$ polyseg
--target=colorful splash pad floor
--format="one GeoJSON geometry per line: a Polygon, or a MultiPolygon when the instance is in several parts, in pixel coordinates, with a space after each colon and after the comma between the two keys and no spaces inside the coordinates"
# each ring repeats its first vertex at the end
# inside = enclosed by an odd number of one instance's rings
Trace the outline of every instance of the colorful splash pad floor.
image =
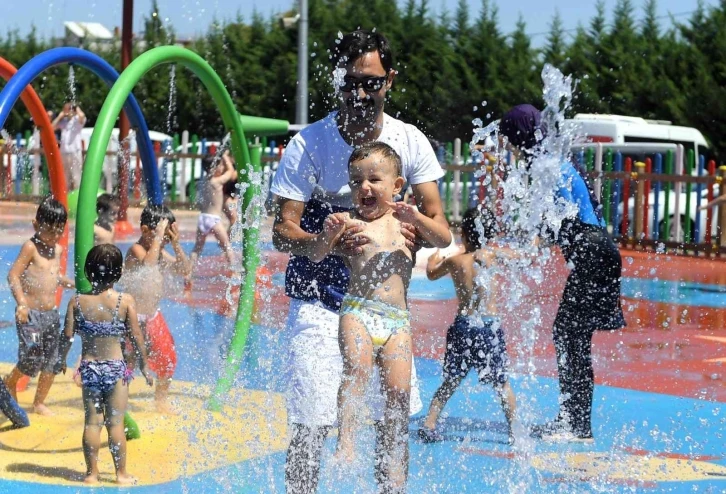
{"type": "MultiPolygon", "coordinates": [[[[723,379],[726,356],[726,265],[717,262],[685,260],[624,253],[624,304],[629,327],[621,332],[596,334],[594,356],[597,381],[593,419],[594,445],[550,445],[523,438],[514,448],[504,444],[504,419],[492,389],[479,386],[470,375],[447,407],[441,425],[447,441],[433,445],[421,444],[412,433],[409,492],[726,492],[726,390],[723,379]]],[[[284,399],[286,335],[283,331],[287,302],[280,285],[286,258],[267,251],[264,264],[274,274],[257,324],[253,326],[241,371],[222,413],[207,412],[204,402],[217,376],[232,330],[232,320],[221,315],[226,283],[216,267],[220,264],[215,247],[210,246],[196,279],[193,296],[166,299],[161,307],[176,337],[179,363],[172,397],[178,416],[160,416],[152,410],[151,391],[138,379],[133,382],[130,409],[142,428],[142,439],[129,443],[129,471],[140,479],[139,485],[121,491],[146,492],[284,492],[283,476],[286,429],[284,399]]],[[[7,431],[8,422],[0,425],[0,493],[87,492],[79,481],[85,468],[81,451],[82,413],[79,389],[64,375],[55,383],[47,403],[57,413],[53,419],[31,415],[31,428],[7,431]]],[[[512,369],[512,382],[526,426],[553,418],[558,407],[554,357],[549,331],[566,273],[561,261],[553,263],[544,280],[525,301],[520,311],[505,318],[512,369]],[[516,323],[536,306],[542,311],[542,322],[533,341],[516,323]]],[[[418,271],[411,288],[418,373],[425,407],[440,382],[445,331],[454,313],[453,288],[449,281],[427,282],[418,271]]],[[[320,492],[375,492],[371,466],[372,437],[362,434],[359,461],[348,472],[329,464],[335,438],[327,440],[320,492]]],[[[20,247],[4,246],[0,248],[0,356],[0,372],[5,374],[16,359],[17,340],[12,322],[14,306],[4,277],[20,247]]],[[[109,453],[101,453],[103,483],[92,492],[119,491],[111,482],[113,472],[109,453]]],[[[21,405],[29,409],[35,388],[34,383],[20,397],[21,405]]],[[[420,414],[411,418],[410,430],[419,428],[420,414]]],[[[79,350],[75,347],[69,360],[76,362],[79,350]]]]}

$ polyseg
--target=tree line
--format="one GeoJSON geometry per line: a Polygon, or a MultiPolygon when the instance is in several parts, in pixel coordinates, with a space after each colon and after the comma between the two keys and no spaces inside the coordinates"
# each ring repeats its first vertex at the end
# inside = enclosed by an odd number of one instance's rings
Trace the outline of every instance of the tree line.
{"type": "MultiPolygon", "coordinates": [[[[385,32],[393,47],[398,74],[386,108],[389,113],[419,126],[431,138],[444,141],[472,136],[472,120],[479,117],[486,122],[499,117],[511,105],[526,102],[542,105],[540,72],[544,63],[551,63],[579,81],[573,112],[613,113],[665,120],[700,129],[723,158],[726,146],[726,0],[710,8],[700,3],[685,21],[674,19],[666,26],[657,13],[657,0],[647,0],[639,7],[630,0],[618,0],[609,17],[602,0],[595,4],[595,16],[572,31],[565,29],[559,14],[555,13],[543,48],[535,49],[527,32],[525,18],[520,18],[513,33],[503,33],[499,27],[498,8],[493,0],[482,0],[478,13],[470,11],[465,0],[460,0],[456,10],[434,15],[428,0],[408,0],[402,4],[388,0],[309,0],[310,122],[323,116],[335,105],[330,77],[329,47],[340,34],[361,27],[385,32]]],[[[189,47],[201,55],[220,74],[241,113],[295,121],[297,29],[285,29],[277,16],[266,18],[255,12],[251,17],[211,23],[204,35],[192,41],[189,47]]],[[[219,137],[224,131],[219,113],[198,79],[185,69],[174,71],[175,91],[170,95],[171,67],[162,65],[145,76],[134,92],[152,129],[171,133],[187,130],[205,137],[219,137]]],[[[56,40],[41,39],[34,28],[26,37],[12,31],[0,38],[0,54],[18,67],[37,54],[58,44],[56,40]]],[[[92,124],[109,89],[86,69],[75,69],[75,95],[92,124]]],[[[33,85],[48,108],[57,110],[70,95],[67,66],[57,66],[45,72],[33,85]]],[[[174,27],[163,23],[156,4],[144,21],[143,43],[136,43],[134,55],[156,46],[175,43],[174,27]]],[[[6,127],[12,133],[28,129],[33,125],[21,103],[16,105],[6,127]]],[[[118,42],[112,48],[100,49],[99,54],[115,67],[120,69],[118,42]]]]}

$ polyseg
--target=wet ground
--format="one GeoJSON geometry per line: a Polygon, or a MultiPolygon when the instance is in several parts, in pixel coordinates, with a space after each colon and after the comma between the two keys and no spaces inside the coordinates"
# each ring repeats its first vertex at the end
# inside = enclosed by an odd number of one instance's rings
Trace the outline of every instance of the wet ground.
{"type": "MultiPolygon", "coordinates": [[[[593,421],[594,445],[550,445],[524,439],[513,447],[505,445],[504,419],[493,391],[469,376],[445,410],[442,427],[446,442],[433,445],[420,444],[412,434],[409,492],[726,492],[726,388],[724,384],[726,356],[726,263],[624,252],[623,302],[629,327],[622,331],[596,334],[594,341],[596,385],[593,421]]],[[[247,352],[233,392],[221,413],[206,412],[205,399],[217,377],[234,322],[221,314],[227,284],[218,267],[221,259],[215,246],[209,244],[197,275],[192,298],[170,296],[161,306],[176,340],[179,357],[174,403],[180,413],[177,417],[161,417],[150,409],[150,394],[138,378],[132,385],[131,410],[140,423],[143,439],[129,443],[130,471],[139,476],[141,485],[128,490],[138,492],[284,492],[283,471],[286,425],[283,402],[286,300],[281,284],[286,258],[265,246],[265,266],[272,274],[272,286],[262,295],[266,301],[250,334],[247,352]]],[[[78,479],[83,470],[80,390],[63,377],[52,390],[48,405],[57,410],[57,419],[31,416],[31,429],[0,432],[0,492],[85,492],[78,479]]],[[[564,263],[559,260],[551,264],[518,311],[504,318],[512,366],[512,382],[526,426],[553,418],[557,410],[557,385],[550,329],[566,274],[564,263]],[[543,320],[533,334],[523,330],[518,322],[539,306],[543,320]]],[[[454,314],[453,285],[446,279],[431,284],[418,269],[410,290],[416,357],[425,407],[440,383],[445,331],[454,314]]],[[[13,320],[14,303],[4,279],[28,227],[20,221],[6,235],[16,243],[0,246],[0,360],[4,374],[16,360],[17,343],[13,320]]],[[[327,463],[335,438],[328,439],[320,492],[375,492],[370,463],[371,437],[363,435],[359,462],[344,474],[327,463]]],[[[35,390],[33,384],[19,399],[27,408],[35,390]]],[[[111,460],[106,452],[104,478],[111,479],[111,460]]],[[[169,294],[181,294],[180,285],[171,283],[169,294]]],[[[93,491],[118,490],[107,482],[93,491]]],[[[411,419],[412,432],[419,426],[421,415],[411,419]]],[[[74,363],[80,349],[75,347],[70,359],[74,363]]]]}

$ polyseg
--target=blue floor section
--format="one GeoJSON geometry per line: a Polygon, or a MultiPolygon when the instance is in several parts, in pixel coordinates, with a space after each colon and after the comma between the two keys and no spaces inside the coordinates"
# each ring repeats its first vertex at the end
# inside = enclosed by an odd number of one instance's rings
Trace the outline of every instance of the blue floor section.
{"type": "MultiPolygon", "coordinates": [[[[422,444],[411,434],[409,493],[551,492],[726,492],[726,478],[719,469],[726,468],[726,408],[724,404],[602,386],[596,387],[593,423],[595,445],[550,445],[526,439],[516,448],[522,454],[512,459],[512,447],[506,445],[504,417],[494,391],[478,384],[473,376],[469,376],[447,406],[440,427],[447,441],[432,445],[422,444]],[[705,471],[698,480],[659,482],[638,481],[636,474],[628,481],[613,478],[606,472],[619,469],[633,455],[688,457],[703,456],[706,467],[713,464],[714,472],[705,471]],[[552,460],[573,453],[598,452],[601,474],[593,476],[552,460]],[[550,469],[537,468],[538,461],[550,462],[550,469]]],[[[116,492],[152,493],[259,492],[283,492],[284,453],[275,454],[163,485],[122,489],[104,487],[88,490],[82,487],[61,487],[0,480],[0,492],[27,493],[116,492]]],[[[175,336],[179,358],[176,379],[210,384],[216,380],[232,331],[233,321],[211,312],[164,300],[162,309],[175,336]]],[[[285,381],[284,364],[285,333],[282,329],[252,326],[244,362],[235,385],[278,392],[283,390],[285,381]]],[[[372,437],[369,431],[362,434],[360,449],[360,461],[349,470],[331,466],[329,461],[335,442],[334,437],[327,440],[320,492],[375,492],[372,470],[372,437]]],[[[554,379],[514,375],[511,380],[518,399],[521,419],[526,426],[552,419],[557,413],[557,383],[554,379]]],[[[12,321],[15,306],[5,281],[8,264],[18,252],[18,247],[0,247],[0,321],[12,321]]],[[[416,359],[425,408],[441,381],[441,363],[426,359],[416,359]]],[[[13,362],[17,355],[17,338],[12,324],[0,328],[0,361],[13,362]]],[[[448,287],[423,284],[416,290],[443,297],[448,287]]],[[[412,433],[419,427],[420,414],[411,420],[412,433]]],[[[642,293],[652,293],[641,287],[654,286],[645,282],[635,288],[642,293]]],[[[76,343],[71,358],[74,362],[81,348],[76,343]]]]}

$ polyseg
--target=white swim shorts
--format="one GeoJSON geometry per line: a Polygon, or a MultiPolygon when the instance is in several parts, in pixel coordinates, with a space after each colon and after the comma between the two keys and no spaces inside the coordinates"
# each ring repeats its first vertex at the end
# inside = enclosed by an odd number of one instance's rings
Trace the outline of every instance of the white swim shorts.
{"type": "Polygon", "coordinates": [[[203,235],[207,235],[217,223],[221,222],[221,217],[217,215],[212,214],[200,213],[198,220],[197,230],[203,235]]]}
{"type": "MultiPolygon", "coordinates": [[[[289,384],[287,394],[288,422],[312,427],[333,426],[337,420],[337,395],[342,375],[343,366],[338,341],[339,314],[329,310],[319,303],[313,303],[292,299],[286,329],[290,337],[290,346],[288,366],[289,372],[289,384]]],[[[371,419],[382,420],[385,402],[380,390],[378,373],[374,372],[367,394],[367,401],[370,405],[371,419]]],[[[410,405],[410,415],[417,413],[423,408],[420,396],[414,360],[412,367],[410,405]]]]}

